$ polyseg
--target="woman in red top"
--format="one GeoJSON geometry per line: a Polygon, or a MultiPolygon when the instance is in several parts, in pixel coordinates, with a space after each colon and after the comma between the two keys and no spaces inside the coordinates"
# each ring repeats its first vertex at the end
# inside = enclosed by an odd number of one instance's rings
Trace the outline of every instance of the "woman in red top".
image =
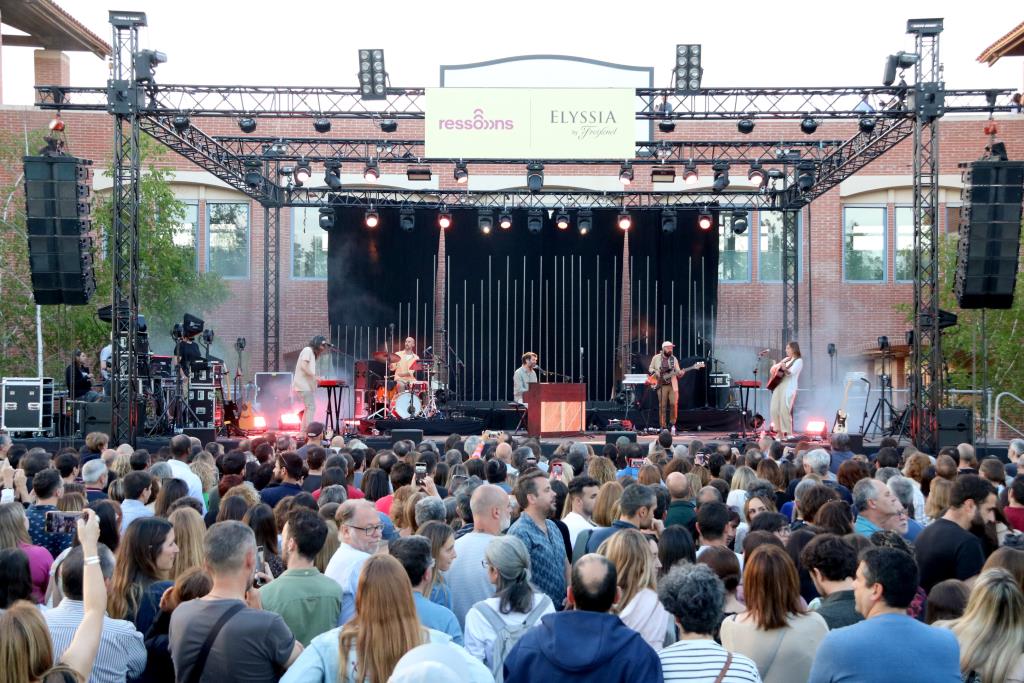
{"type": "Polygon", "coordinates": [[[1020,473],[1013,481],[1008,490],[1008,504],[1003,511],[1006,518],[1010,526],[1018,531],[1024,531],[1024,473],[1020,473]]]}

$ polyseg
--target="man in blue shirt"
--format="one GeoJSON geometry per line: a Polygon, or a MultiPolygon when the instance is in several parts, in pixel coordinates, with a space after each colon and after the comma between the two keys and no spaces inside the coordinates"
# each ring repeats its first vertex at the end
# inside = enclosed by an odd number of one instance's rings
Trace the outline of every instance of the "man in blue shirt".
{"type": "Polygon", "coordinates": [[[525,544],[531,559],[532,583],[550,597],[556,608],[560,609],[565,599],[570,567],[561,533],[549,516],[554,510],[556,498],[546,474],[538,470],[521,475],[516,483],[515,492],[516,499],[522,511],[517,521],[509,528],[508,533],[519,538],[525,544]]]}
{"type": "Polygon", "coordinates": [[[896,530],[900,525],[900,514],[903,510],[903,506],[889,488],[879,480],[869,478],[858,481],[853,490],[854,506],[858,516],[855,526],[856,533],[869,537],[876,531],[883,530],[896,530]]]}
{"type": "Polygon", "coordinates": [[[654,512],[657,505],[657,498],[654,492],[650,487],[639,484],[632,484],[625,488],[620,498],[620,517],[607,528],[595,529],[587,541],[586,552],[596,552],[601,543],[623,529],[649,529],[653,526],[654,512]]]}
{"type": "Polygon", "coordinates": [[[891,548],[876,547],[866,550],[862,555],[853,585],[856,608],[866,619],[862,622],[829,632],[818,648],[807,683],[839,683],[859,681],[899,681],[903,683],[960,683],[959,646],[953,631],[926,625],[905,614],[919,586],[919,573],[913,558],[905,552],[891,548]]]}
{"type": "Polygon", "coordinates": [[[46,531],[46,513],[57,511],[57,502],[63,494],[63,481],[58,471],[54,469],[46,469],[34,475],[32,487],[36,497],[36,503],[27,508],[26,515],[29,521],[29,533],[33,544],[43,547],[55,558],[72,545],[73,534],[46,531]]]}
{"type": "Polygon", "coordinates": [[[295,452],[285,452],[278,456],[275,464],[274,477],[278,484],[264,489],[260,492],[261,501],[273,508],[285,497],[297,495],[302,492],[302,481],[305,474],[305,464],[302,458],[295,452]]]}
{"type": "Polygon", "coordinates": [[[399,537],[389,543],[389,553],[403,565],[412,584],[414,602],[420,621],[424,626],[448,634],[458,645],[464,645],[463,633],[458,620],[450,609],[429,600],[425,595],[430,588],[434,567],[430,541],[425,536],[399,537]]]}

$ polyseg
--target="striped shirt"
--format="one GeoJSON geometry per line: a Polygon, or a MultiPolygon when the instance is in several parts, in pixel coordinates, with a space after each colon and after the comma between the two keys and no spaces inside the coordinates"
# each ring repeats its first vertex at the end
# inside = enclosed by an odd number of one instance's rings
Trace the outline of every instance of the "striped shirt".
{"type": "MultiPolygon", "coordinates": [[[[137,631],[131,622],[104,616],[102,633],[99,647],[88,683],[123,683],[127,680],[137,678],[146,669],[147,655],[142,634],[137,631]]],[[[55,662],[59,659],[71,644],[74,634],[84,617],[84,606],[81,601],[64,598],[59,606],[44,613],[53,644],[55,662]]]]}
{"type": "MultiPolygon", "coordinates": [[[[661,650],[658,654],[662,667],[665,683],[684,681],[688,683],[714,683],[725,665],[728,653],[722,646],[711,640],[681,640],[670,646],[661,650]]],[[[733,653],[733,657],[722,683],[762,683],[757,667],[751,659],[739,653],[733,653]]]]}

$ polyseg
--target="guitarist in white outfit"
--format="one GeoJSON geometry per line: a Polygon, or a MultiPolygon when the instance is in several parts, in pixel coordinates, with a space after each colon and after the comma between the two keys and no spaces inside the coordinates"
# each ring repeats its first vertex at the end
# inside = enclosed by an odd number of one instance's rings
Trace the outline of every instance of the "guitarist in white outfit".
{"type": "Polygon", "coordinates": [[[771,421],[779,438],[785,438],[793,434],[793,411],[798,385],[798,378],[802,368],[802,359],[798,342],[792,340],[786,347],[786,358],[773,365],[771,369],[772,377],[781,376],[781,381],[773,390],[770,409],[771,421]]]}

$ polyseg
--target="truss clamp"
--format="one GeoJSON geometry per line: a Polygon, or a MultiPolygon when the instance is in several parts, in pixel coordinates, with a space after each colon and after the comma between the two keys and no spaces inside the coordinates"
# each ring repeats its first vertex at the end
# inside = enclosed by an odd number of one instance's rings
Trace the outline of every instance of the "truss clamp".
{"type": "Polygon", "coordinates": [[[145,93],[138,85],[128,80],[120,80],[110,79],[107,86],[107,110],[109,114],[126,116],[136,113],[140,110],[145,108],[145,93]]]}
{"type": "Polygon", "coordinates": [[[919,118],[928,123],[943,116],[945,112],[945,90],[942,83],[932,82],[915,84],[911,92],[911,107],[919,118]]]}

